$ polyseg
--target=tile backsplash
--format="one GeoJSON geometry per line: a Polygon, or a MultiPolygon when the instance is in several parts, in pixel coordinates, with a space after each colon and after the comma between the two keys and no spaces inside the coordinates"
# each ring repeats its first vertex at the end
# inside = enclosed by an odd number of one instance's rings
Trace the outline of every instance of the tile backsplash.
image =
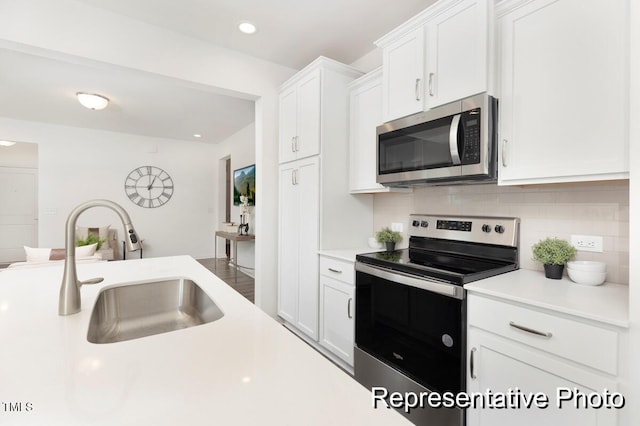
{"type": "Polygon", "coordinates": [[[523,186],[472,185],[458,186],[419,187],[412,193],[384,193],[374,195],[374,229],[377,230],[394,222],[404,223],[405,238],[400,246],[407,247],[408,214],[413,213],[455,215],[511,216],[521,218],[520,253],[520,267],[526,269],[543,270],[543,266],[532,260],[531,246],[545,237],[556,237],[570,241],[570,235],[591,235],[603,237],[604,251],[600,253],[579,251],[575,260],[599,260],[607,263],[607,281],[628,284],[629,280],[629,186],[627,181],[620,182],[523,186]]]}

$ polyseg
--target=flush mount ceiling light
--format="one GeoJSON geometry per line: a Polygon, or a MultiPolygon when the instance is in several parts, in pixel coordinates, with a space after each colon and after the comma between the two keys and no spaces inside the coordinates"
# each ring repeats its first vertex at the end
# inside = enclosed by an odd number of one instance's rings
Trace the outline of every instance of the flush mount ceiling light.
{"type": "Polygon", "coordinates": [[[76,93],[77,98],[81,105],[89,109],[95,110],[99,110],[103,109],[107,106],[109,102],[108,98],[101,95],[81,92],[76,93]]]}
{"type": "Polygon", "coordinates": [[[256,26],[253,24],[247,21],[243,21],[238,24],[238,28],[242,33],[247,34],[254,34],[257,30],[256,26]]]}
{"type": "Polygon", "coordinates": [[[193,134],[193,137],[196,138],[200,138],[203,136],[200,134],[193,134]]]}
{"type": "Polygon", "coordinates": [[[0,146],[7,147],[15,145],[15,142],[12,141],[0,140],[0,146]]]}

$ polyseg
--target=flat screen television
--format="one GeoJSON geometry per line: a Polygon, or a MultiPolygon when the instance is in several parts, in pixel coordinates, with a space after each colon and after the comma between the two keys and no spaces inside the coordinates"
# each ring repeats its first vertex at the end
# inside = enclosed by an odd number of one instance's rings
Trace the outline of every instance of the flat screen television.
{"type": "Polygon", "coordinates": [[[248,197],[248,205],[255,206],[255,164],[239,169],[233,171],[233,195],[234,205],[241,205],[240,196],[244,195],[248,197]]]}

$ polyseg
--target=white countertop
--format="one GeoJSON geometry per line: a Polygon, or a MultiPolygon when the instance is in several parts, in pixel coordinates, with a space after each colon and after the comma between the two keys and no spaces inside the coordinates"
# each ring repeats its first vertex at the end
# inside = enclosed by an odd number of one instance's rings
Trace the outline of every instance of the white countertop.
{"type": "Polygon", "coordinates": [[[77,265],[80,280],[103,275],[104,283],[81,288],[82,312],[64,318],[57,314],[62,265],[22,270],[0,271],[0,400],[4,403],[22,403],[22,412],[0,410],[0,424],[69,425],[176,425],[180,424],[257,425],[343,425],[375,424],[382,425],[408,424],[404,418],[392,409],[372,409],[370,392],[224,283],[190,257],[181,256],[77,265]],[[225,313],[223,318],[215,322],[177,331],[112,344],[92,344],[85,339],[92,307],[100,289],[111,284],[184,276],[199,284],[225,313]]]}
{"type": "Polygon", "coordinates": [[[369,247],[360,248],[341,249],[327,250],[322,250],[318,252],[321,255],[352,262],[355,262],[357,254],[377,252],[382,250],[369,247]]]}
{"type": "Polygon", "coordinates": [[[503,274],[467,284],[463,287],[470,292],[484,294],[551,310],[621,327],[629,327],[628,285],[608,283],[598,286],[589,286],[577,284],[565,276],[561,280],[547,279],[542,271],[520,269],[516,271],[503,274]]]}

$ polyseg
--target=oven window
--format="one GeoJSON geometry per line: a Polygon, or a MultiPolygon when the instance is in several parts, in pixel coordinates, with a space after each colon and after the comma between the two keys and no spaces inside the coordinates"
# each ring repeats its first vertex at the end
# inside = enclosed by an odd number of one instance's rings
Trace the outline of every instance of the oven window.
{"type": "Polygon", "coordinates": [[[378,158],[379,174],[385,174],[444,167],[452,165],[449,143],[449,134],[452,117],[446,117],[441,119],[379,135],[378,144],[379,153],[378,158]]]}
{"type": "Polygon", "coordinates": [[[464,390],[464,352],[465,348],[464,311],[464,301],[416,288],[399,284],[369,275],[358,271],[356,282],[356,343],[359,348],[397,369],[430,390],[459,392],[464,390]]]}

